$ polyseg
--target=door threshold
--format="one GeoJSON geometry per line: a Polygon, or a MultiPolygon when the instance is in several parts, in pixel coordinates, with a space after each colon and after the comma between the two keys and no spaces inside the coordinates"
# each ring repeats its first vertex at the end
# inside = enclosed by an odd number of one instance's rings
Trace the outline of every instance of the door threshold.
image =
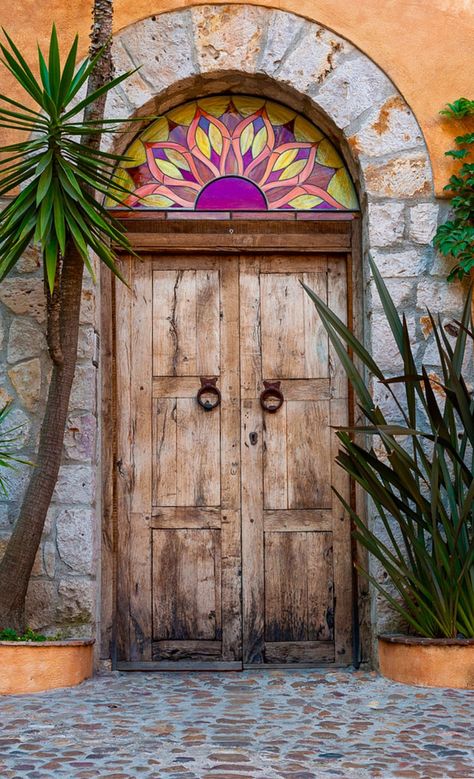
{"type": "Polygon", "coordinates": [[[257,664],[243,664],[243,670],[261,671],[278,670],[294,671],[305,670],[315,670],[323,672],[328,671],[351,668],[354,667],[350,664],[342,664],[302,663],[261,663],[257,664]]]}
{"type": "Polygon", "coordinates": [[[115,665],[115,670],[122,671],[160,671],[164,672],[173,671],[222,671],[226,672],[231,671],[243,671],[242,662],[197,661],[195,662],[184,661],[118,661],[115,665]]]}

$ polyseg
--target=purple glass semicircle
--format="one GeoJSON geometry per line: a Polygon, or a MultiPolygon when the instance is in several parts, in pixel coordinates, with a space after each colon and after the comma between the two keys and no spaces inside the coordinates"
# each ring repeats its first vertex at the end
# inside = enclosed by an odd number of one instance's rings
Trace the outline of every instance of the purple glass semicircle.
{"type": "Polygon", "coordinates": [[[197,198],[195,205],[195,210],[267,210],[268,206],[264,194],[254,182],[239,176],[224,176],[211,181],[202,189],[197,198]]]}

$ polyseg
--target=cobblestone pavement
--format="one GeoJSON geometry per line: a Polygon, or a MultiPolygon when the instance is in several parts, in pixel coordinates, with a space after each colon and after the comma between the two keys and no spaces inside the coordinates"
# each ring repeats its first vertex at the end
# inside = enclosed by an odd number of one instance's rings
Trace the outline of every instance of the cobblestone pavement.
{"type": "Polygon", "coordinates": [[[147,779],[310,779],[321,777],[398,777],[432,779],[437,777],[474,778],[474,693],[450,690],[430,690],[399,685],[365,672],[275,671],[232,673],[113,674],[96,678],[74,689],[0,699],[0,779],[94,778],[121,779],[140,777],[147,779]]]}

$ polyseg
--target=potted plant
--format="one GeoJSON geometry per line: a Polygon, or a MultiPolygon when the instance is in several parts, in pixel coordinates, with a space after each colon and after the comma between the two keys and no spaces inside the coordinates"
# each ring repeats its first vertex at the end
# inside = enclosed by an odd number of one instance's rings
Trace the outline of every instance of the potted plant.
{"type": "Polygon", "coordinates": [[[365,491],[372,501],[379,520],[373,527],[366,524],[355,508],[339,497],[353,520],[355,537],[383,567],[386,581],[368,572],[363,572],[380,594],[400,616],[407,629],[403,635],[380,635],[378,644],[381,674],[398,681],[429,686],[474,688],[474,487],[473,464],[474,430],[474,400],[463,374],[467,343],[472,347],[471,291],[468,295],[461,320],[449,328],[450,338],[437,318],[428,313],[439,357],[440,377],[416,366],[405,317],[400,318],[376,266],[371,261],[371,268],[384,311],[403,363],[403,370],[400,376],[386,376],[360,342],[325,304],[307,288],[353,388],[366,423],[355,428],[338,430],[340,448],[336,461],[365,491]],[[374,404],[364,370],[391,392],[398,419],[386,419],[380,408],[374,404]]]}

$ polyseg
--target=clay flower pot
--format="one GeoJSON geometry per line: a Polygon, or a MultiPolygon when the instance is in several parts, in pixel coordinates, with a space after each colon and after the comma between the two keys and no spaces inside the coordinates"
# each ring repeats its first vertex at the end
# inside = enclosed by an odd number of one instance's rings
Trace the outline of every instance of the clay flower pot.
{"type": "Polygon", "coordinates": [[[75,686],[91,676],[93,672],[93,639],[87,640],[69,640],[36,642],[0,641],[0,694],[32,693],[57,688],[75,686]]]}
{"type": "Polygon", "coordinates": [[[380,669],[382,675],[394,681],[417,686],[474,689],[474,639],[433,639],[392,634],[378,636],[378,646],[380,669]]]}

